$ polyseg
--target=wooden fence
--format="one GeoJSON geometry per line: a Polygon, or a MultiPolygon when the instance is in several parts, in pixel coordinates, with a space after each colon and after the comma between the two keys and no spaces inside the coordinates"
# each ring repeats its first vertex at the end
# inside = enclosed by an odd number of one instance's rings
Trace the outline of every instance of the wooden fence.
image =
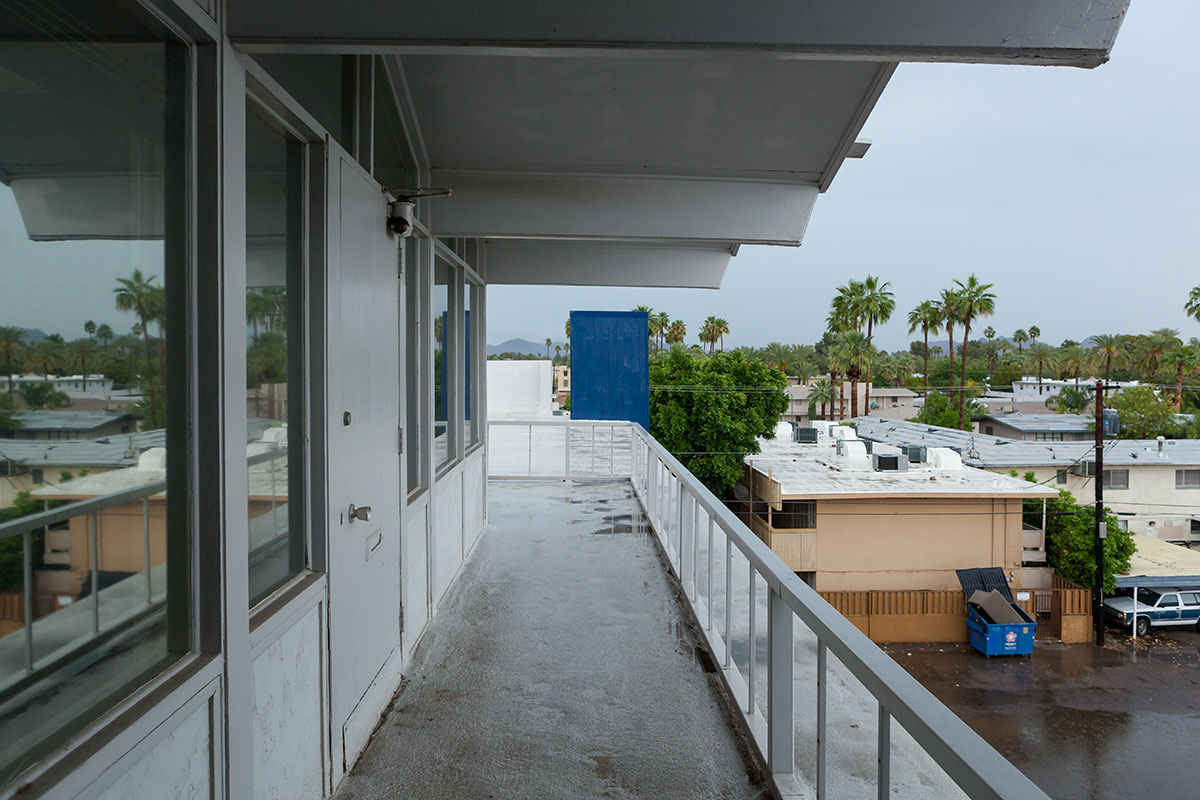
{"type": "MultiPolygon", "coordinates": [[[[894,591],[848,591],[820,592],[821,596],[875,642],[967,642],[965,598],[960,590],[898,590],[894,591]]],[[[1029,599],[1017,602],[1038,622],[1037,638],[1059,640],[1068,643],[1089,641],[1091,625],[1090,595],[1087,589],[1063,583],[1050,589],[1029,590],[1029,599]]]]}

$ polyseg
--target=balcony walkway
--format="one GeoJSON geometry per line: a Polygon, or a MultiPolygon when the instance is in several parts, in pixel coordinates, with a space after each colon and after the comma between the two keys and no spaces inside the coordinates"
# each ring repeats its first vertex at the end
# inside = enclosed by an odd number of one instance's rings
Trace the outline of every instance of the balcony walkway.
{"type": "Polygon", "coordinates": [[[403,797],[436,798],[766,798],[770,795],[727,711],[716,675],[705,668],[704,652],[689,627],[628,482],[597,484],[489,483],[489,525],[419,647],[396,699],[356,766],[334,795],[343,800],[403,797]]]}

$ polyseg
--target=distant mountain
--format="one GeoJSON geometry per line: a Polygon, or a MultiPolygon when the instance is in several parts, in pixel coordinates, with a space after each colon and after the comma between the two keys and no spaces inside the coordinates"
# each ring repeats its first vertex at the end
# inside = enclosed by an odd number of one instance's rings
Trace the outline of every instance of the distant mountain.
{"type": "MultiPolygon", "coordinates": [[[[538,355],[544,358],[548,350],[544,342],[535,342],[518,338],[514,338],[496,345],[488,344],[486,350],[487,355],[497,355],[508,352],[521,354],[538,355]]],[[[552,357],[555,344],[561,347],[565,343],[555,340],[549,349],[552,357]]]]}
{"type": "Polygon", "coordinates": [[[47,334],[42,329],[37,329],[23,328],[23,341],[28,345],[36,344],[46,338],[47,334]]]}

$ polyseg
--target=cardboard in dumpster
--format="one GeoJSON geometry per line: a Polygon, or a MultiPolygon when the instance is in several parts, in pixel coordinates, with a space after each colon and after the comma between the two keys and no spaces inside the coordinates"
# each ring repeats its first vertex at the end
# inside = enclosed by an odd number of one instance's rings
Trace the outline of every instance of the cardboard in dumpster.
{"type": "Polygon", "coordinates": [[[967,601],[971,604],[977,606],[992,624],[1020,624],[1026,621],[1017,612],[1006,598],[999,592],[995,590],[987,592],[976,590],[967,601]]]}

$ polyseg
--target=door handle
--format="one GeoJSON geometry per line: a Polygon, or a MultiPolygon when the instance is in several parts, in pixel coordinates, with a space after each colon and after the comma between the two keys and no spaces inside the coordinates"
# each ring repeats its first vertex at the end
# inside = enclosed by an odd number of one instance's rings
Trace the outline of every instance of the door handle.
{"type": "Polygon", "coordinates": [[[349,507],[348,514],[351,523],[356,519],[365,522],[370,521],[371,510],[371,506],[355,506],[352,502],[349,507]]]}

